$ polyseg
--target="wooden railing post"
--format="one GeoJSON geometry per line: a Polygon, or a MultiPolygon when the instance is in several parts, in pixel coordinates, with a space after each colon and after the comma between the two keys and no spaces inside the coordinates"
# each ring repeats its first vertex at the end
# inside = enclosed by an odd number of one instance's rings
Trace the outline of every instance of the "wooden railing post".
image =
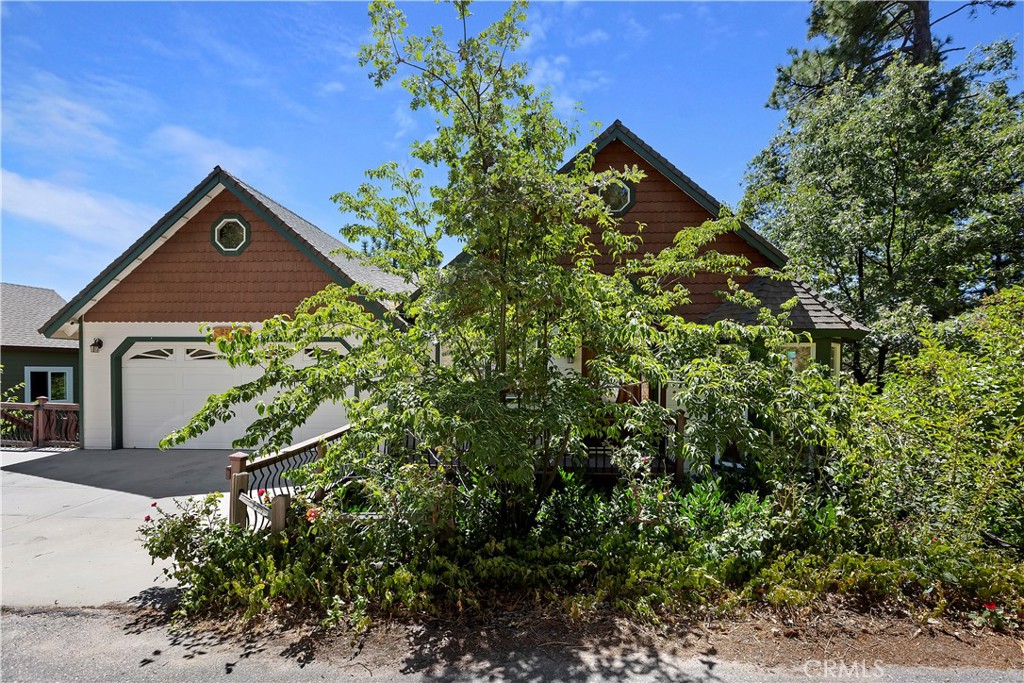
{"type": "Polygon", "coordinates": [[[238,525],[243,528],[247,527],[248,517],[247,505],[240,499],[240,494],[244,492],[247,493],[249,484],[249,475],[246,471],[232,474],[230,486],[228,515],[229,517],[229,523],[238,525]]]}
{"type": "Polygon", "coordinates": [[[225,469],[226,480],[230,481],[233,475],[246,471],[246,466],[249,455],[240,451],[229,455],[229,464],[225,469]]]}
{"type": "Polygon", "coordinates": [[[32,447],[40,447],[46,440],[46,423],[45,406],[49,399],[45,396],[36,397],[35,405],[33,409],[33,424],[32,447]]]}
{"type": "Polygon", "coordinates": [[[271,533],[276,534],[284,531],[287,524],[287,515],[291,501],[291,496],[288,494],[281,494],[276,496],[272,499],[271,506],[271,513],[270,517],[271,533]]]}

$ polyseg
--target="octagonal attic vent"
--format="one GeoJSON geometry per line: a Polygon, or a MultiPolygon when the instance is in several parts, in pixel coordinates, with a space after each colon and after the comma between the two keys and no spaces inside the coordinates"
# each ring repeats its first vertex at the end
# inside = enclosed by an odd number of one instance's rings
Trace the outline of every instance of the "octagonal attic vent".
{"type": "Polygon", "coordinates": [[[224,214],[213,224],[211,232],[211,241],[214,247],[222,254],[232,256],[241,254],[251,241],[251,228],[244,218],[236,214],[224,214]]]}

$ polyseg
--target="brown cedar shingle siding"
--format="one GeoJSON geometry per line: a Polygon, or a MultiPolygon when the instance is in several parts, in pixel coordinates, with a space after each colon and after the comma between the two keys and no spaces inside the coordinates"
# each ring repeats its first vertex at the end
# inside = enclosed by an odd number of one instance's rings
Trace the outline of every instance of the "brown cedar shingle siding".
{"type": "MultiPolygon", "coordinates": [[[[636,189],[636,202],[623,221],[623,229],[632,235],[636,222],[646,223],[642,235],[641,253],[656,253],[671,244],[676,234],[687,227],[698,226],[713,217],[706,209],[643,159],[621,141],[615,139],[596,155],[594,168],[599,170],[637,165],[646,176],[636,189]]],[[[726,276],[707,273],[683,282],[689,290],[692,303],[679,312],[688,319],[697,320],[723,302],[715,293],[726,289],[726,276]]],[[[771,263],[751,245],[737,234],[730,232],[718,238],[707,247],[722,253],[741,255],[748,259],[750,268],[770,267],[771,263]]],[[[611,259],[601,258],[595,262],[600,272],[611,272],[611,259]]],[[[599,243],[599,235],[594,234],[595,243],[599,243]]]]}
{"type": "Polygon", "coordinates": [[[293,311],[299,301],[325,287],[331,280],[328,275],[230,192],[222,192],[166,242],[90,309],[85,318],[92,322],[164,322],[261,321],[274,315],[293,311]],[[240,214],[251,226],[251,242],[241,255],[224,257],[210,242],[211,225],[224,213],[240,214]]]}

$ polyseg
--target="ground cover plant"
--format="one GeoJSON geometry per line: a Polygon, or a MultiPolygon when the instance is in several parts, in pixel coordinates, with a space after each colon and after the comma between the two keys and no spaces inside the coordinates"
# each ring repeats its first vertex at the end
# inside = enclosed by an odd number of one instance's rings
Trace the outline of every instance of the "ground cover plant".
{"type": "MultiPolygon", "coordinates": [[[[802,339],[788,327],[787,315],[763,312],[758,325],[695,325],[673,314],[689,295],[679,283],[697,272],[739,273],[744,261],[703,248],[718,234],[738,226],[730,215],[683,232],[659,255],[637,255],[643,225],[623,225],[600,197],[617,183],[642,180],[635,167],[594,173],[591,149],[561,168],[576,134],[553,115],[549,96],[525,83],[526,67],[511,57],[523,38],[524,7],[514,4],[499,22],[473,35],[469,4],[454,4],[459,38],[449,44],[440,26],[423,36],[410,35],[400,10],[385,2],[371,4],[373,38],[360,55],[379,85],[402,73],[412,106],[436,112],[438,136],[412,146],[412,158],[447,173],[446,185],[422,189],[423,171],[387,164],[368,173],[370,183],[335,199],[354,220],[343,232],[373,263],[410,283],[404,295],[361,287],[331,287],[254,331],[219,338],[218,347],[231,363],[263,366],[264,376],[211,399],[191,423],[165,440],[177,444],[232,416],[234,404],[258,399],[259,418],[237,445],[268,453],[290,442],[292,430],[325,400],[343,402],[355,427],[331,445],[317,469],[297,474],[307,490],[330,489],[324,500],[298,498],[288,532],[274,537],[231,527],[218,516],[216,497],[155,514],[141,529],[151,555],[171,559],[170,575],[182,586],[184,613],[241,608],[247,615],[305,604],[333,619],[365,624],[373,613],[486,609],[512,600],[559,606],[575,616],[610,608],[649,618],[700,607],[715,610],[750,604],[803,609],[834,593],[871,604],[901,604],[918,611],[971,610],[1011,626],[1024,606],[1021,511],[1024,398],[1021,292],[1010,288],[957,323],[923,330],[881,390],[839,382],[822,366],[794,373],[785,348],[802,339]],[[611,444],[619,483],[601,491],[575,471],[594,439],[611,444]],[[290,359],[323,338],[349,340],[348,354],[318,349],[314,366],[295,367],[290,359]],[[642,400],[608,401],[608,396],[666,386],[681,410],[642,400]],[[466,244],[457,262],[440,269],[439,240],[448,237],[466,244]],[[587,346],[587,373],[574,372],[552,359],[571,357],[587,346]],[[678,482],[654,466],[659,461],[686,463],[678,482]],[[742,468],[720,469],[715,460],[729,448],[742,468]],[[610,274],[593,268],[599,255],[615,264],[610,274]]],[[[757,305],[738,290],[730,296],[757,305]]]]}

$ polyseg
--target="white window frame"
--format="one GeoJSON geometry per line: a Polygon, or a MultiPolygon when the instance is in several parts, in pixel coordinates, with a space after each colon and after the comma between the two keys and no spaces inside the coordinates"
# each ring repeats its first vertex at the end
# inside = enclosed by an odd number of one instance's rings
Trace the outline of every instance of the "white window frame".
{"type": "Polygon", "coordinates": [[[51,376],[54,372],[66,374],[66,398],[62,399],[54,399],[48,396],[50,402],[57,403],[74,403],[74,369],[70,366],[25,366],[24,382],[25,402],[30,403],[34,402],[36,397],[30,396],[31,390],[31,374],[34,372],[47,372],[47,392],[49,392],[51,385],[51,376]]]}
{"type": "Polygon", "coordinates": [[[808,360],[808,365],[816,361],[816,345],[813,341],[809,343],[805,342],[804,343],[788,344],[784,345],[791,367],[794,372],[798,371],[795,361],[799,358],[797,356],[789,360],[788,356],[789,351],[797,351],[798,349],[807,348],[810,352],[808,360]]]}

